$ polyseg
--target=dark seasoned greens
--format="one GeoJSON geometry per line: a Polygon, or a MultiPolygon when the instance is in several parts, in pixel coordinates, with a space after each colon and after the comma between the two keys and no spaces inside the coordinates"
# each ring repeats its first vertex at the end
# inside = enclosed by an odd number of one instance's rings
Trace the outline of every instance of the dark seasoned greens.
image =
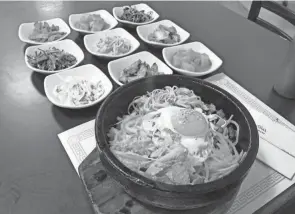
{"type": "Polygon", "coordinates": [[[38,49],[40,51],[36,51],[34,55],[27,55],[28,61],[31,66],[38,69],[50,71],[55,71],[65,69],[70,67],[75,64],[76,64],[77,60],[76,57],[71,54],[57,48],[53,47],[46,50],[38,49]]]}
{"type": "Polygon", "coordinates": [[[124,10],[123,15],[120,17],[118,17],[122,20],[124,20],[136,23],[144,23],[152,20],[153,19],[152,15],[152,11],[148,12],[146,12],[143,10],[138,10],[134,7],[125,6],[123,10],[124,10]]]}

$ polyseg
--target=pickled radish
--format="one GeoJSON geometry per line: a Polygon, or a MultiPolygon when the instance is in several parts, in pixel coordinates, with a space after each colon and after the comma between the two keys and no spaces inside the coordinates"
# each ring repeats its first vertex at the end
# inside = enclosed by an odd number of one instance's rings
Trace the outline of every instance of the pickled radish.
{"type": "Polygon", "coordinates": [[[201,53],[197,52],[192,49],[180,49],[173,55],[171,61],[172,65],[176,67],[187,71],[194,72],[203,72],[207,70],[211,67],[212,63],[209,57],[206,53],[201,53]]]}

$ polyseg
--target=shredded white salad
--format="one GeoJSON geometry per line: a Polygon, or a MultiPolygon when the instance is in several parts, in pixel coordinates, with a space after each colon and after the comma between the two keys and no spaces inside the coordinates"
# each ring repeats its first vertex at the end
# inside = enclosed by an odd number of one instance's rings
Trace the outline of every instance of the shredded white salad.
{"type": "Polygon", "coordinates": [[[81,106],[89,104],[94,102],[97,100],[104,94],[105,90],[101,82],[102,81],[89,81],[80,77],[76,77],[74,76],[72,77],[67,77],[62,84],[58,85],[56,85],[53,91],[53,93],[59,102],[63,104],[77,106],[81,106]]]}
{"type": "Polygon", "coordinates": [[[97,44],[97,48],[99,53],[114,55],[119,55],[124,54],[130,51],[131,49],[131,43],[128,39],[120,37],[121,36],[115,36],[109,37],[109,36],[104,39],[100,39],[97,44]]]}

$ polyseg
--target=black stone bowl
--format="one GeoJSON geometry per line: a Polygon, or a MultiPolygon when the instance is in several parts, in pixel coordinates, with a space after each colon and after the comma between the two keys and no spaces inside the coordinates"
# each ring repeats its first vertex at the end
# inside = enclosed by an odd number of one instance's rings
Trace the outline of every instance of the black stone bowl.
{"type": "Polygon", "coordinates": [[[99,150],[101,151],[101,161],[108,174],[122,186],[127,193],[136,199],[144,203],[154,206],[171,210],[206,209],[214,209],[223,204],[228,204],[236,195],[242,183],[254,161],[257,155],[259,144],[259,138],[257,128],[254,121],[246,107],[234,97],[224,90],[208,82],[198,79],[190,77],[177,75],[160,75],[134,81],[115,90],[104,102],[97,113],[95,127],[95,134],[99,150]],[[146,94],[147,91],[151,91],[155,89],[161,89],[167,86],[174,86],[185,87],[194,91],[196,95],[200,95],[203,101],[207,103],[212,103],[216,105],[217,109],[223,109],[227,116],[233,114],[240,127],[239,141],[237,147],[238,151],[242,150],[247,151],[247,155],[240,165],[232,172],[224,177],[209,183],[192,185],[172,185],[154,181],[132,171],[121,163],[110,150],[108,142],[107,134],[109,130],[116,122],[116,117],[126,114],[129,103],[137,96],[146,94]]]}

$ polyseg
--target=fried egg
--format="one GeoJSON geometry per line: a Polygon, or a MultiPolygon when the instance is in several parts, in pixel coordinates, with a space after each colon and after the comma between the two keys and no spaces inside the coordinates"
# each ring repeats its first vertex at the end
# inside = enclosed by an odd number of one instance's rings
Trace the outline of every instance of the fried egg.
{"type": "Polygon", "coordinates": [[[201,161],[206,159],[206,154],[202,151],[205,151],[209,144],[205,139],[205,137],[209,129],[209,123],[205,115],[201,111],[174,106],[168,106],[170,107],[165,107],[153,112],[146,114],[143,118],[142,128],[146,131],[154,133],[157,130],[164,132],[163,130],[168,129],[180,136],[180,143],[186,148],[191,155],[198,156],[198,159],[201,161]]]}

